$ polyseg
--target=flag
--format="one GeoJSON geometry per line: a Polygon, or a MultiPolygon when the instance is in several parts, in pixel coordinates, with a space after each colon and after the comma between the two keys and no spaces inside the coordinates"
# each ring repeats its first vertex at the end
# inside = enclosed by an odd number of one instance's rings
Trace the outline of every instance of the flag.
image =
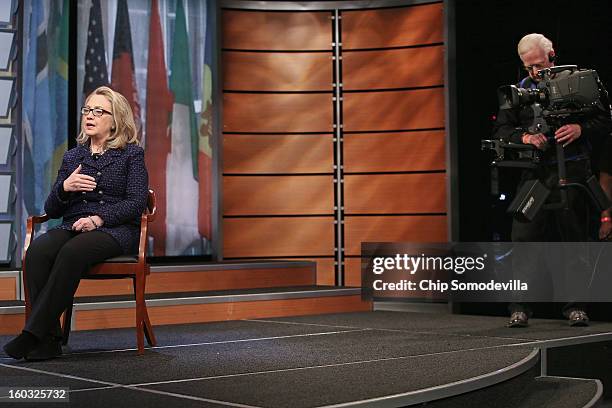
{"type": "Polygon", "coordinates": [[[25,46],[25,56],[23,74],[23,118],[22,123],[23,127],[24,147],[23,169],[24,173],[23,198],[23,202],[25,209],[24,216],[39,214],[41,206],[36,200],[36,185],[34,181],[37,179],[34,167],[34,138],[33,133],[35,117],[34,113],[35,103],[36,73],[36,59],[38,38],[37,29],[42,20],[42,14],[44,11],[40,0],[35,0],[30,4],[31,8],[29,15],[29,22],[27,30],[27,40],[25,46]]]}
{"type": "MultiPolygon", "coordinates": [[[[52,126],[50,130],[51,147],[50,156],[45,169],[45,174],[40,176],[46,180],[50,187],[55,181],[63,156],[67,148],[68,100],[68,51],[69,17],[69,0],[50,0],[50,5],[47,36],[49,92],[50,96],[49,107],[52,126]]],[[[50,228],[60,223],[60,220],[50,220],[46,228],[50,228]]]]}
{"type": "Polygon", "coordinates": [[[32,5],[29,28],[29,44],[24,69],[24,94],[23,98],[24,114],[24,134],[25,138],[24,149],[24,204],[29,215],[42,213],[43,205],[50,191],[49,163],[53,152],[54,129],[51,115],[52,109],[52,99],[50,93],[47,33],[47,22],[45,18],[45,9],[41,0],[33,0],[32,5]]]}
{"type": "Polygon", "coordinates": [[[112,70],[111,87],[126,97],[132,109],[134,118],[137,128],[140,132],[141,123],[140,118],[140,109],[134,72],[134,68],[130,22],[127,5],[127,0],[119,0],[117,8],[113,54],[113,63],[112,70]]]}
{"type": "Polygon", "coordinates": [[[207,238],[210,241],[212,237],[211,214],[212,216],[212,194],[211,190],[212,176],[212,153],[211,142],[213,130],[212,72],[213,38],[213,21],[214,11],[210,0],[206,2],[207,7],[204,52],[204,62],[202,80],[202,107],[199,138],[198,171],[199,194],[198,222],[200,235],[207,238]]]}
{"type": "Polygon", "coordinates": [[[105,54],[105,46],[102,25],[102,20],[100,0],[92,0],[87,36],[87,42],[85,58],[85,72],[83,88],[83,104],[87,95],[100,86],[108,85],[108,75],[105,54]]]}
{"type": "Polygon", "coordinates": [[[191,250],[201,253],[199,238],[198,225],[198,199],[199,187],[197,182],[198,172],[198,134],[192,94],[192,80],[189,56],[187,29],[184,9],[182,0],[178,0],[176,7],[175,33],[174,31],[171,64],[170,89],[174,97],[171,124],[171,149],[166,168],[167,201],[166,244],[166,255],[178,255],[189,254],[191,250]]]}
{"type": "Polygon", "coordinates": [[[53,137],[53,151],[49,166],[50,181],[53,183],[61,165],[64,152],[67,150],[68,126],[68,65],[69,43],[69,0],[52,0],[51,7],[55,10],[60,10],[59,4],[62,3],[61,14],[55,12],[55,18],[50,21],[50,27],[58,27],[50,38],[50,49],[53,50],[50,54],[51,68],[50,78],[51,84],[50,92],[54,97],[54,106],[52,110],[54,114],[53,121],[55,125],[55,131],[53,137]]]}
{"type": "Polygon", "coordinates": [[[157,221],[149,224],[149,233],[153,238],[153,249],[154,255],[159,256],[165,255],[166,237],[166,164],[170,149],[169,126],[173,103],[171,94],[168,88],[167,73],[164,58],[164,46],[158,6],[158,0],[152,0],[149,35],[149,46],[147,70],[147,89],[145,147],[145,158],[149,175],[149,185],[156,192],[157,206],[157,221]]]}

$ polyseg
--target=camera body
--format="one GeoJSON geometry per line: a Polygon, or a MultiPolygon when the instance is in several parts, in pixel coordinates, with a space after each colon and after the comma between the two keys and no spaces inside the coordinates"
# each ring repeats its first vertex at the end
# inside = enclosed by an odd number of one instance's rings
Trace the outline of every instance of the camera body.
{"type": "MultiPolygon", "coordinates": [[[[575,65],[564,65],[544,69],[539,71],[540,80],[536,88],[521,88],[514,85],[506,85],[498,88],[498,99],[500,109],[530,108],[533,112],[531,124],[523,131],[535,134],[550,134],[564,124],[574,122],[596,110],[600,103],[600,83],[597,71],[590,69],[580,69],[575,65]]],[[[497,166],[531,168],[540,163],[541,153],[531,145],[516,144],[503,141],[482,140],[481,146],[483,150],[491,150],[495,152],[495,158],[492,164],[497,166]]]]}
{"type": "Polygon", "coordinates": [[[563,121],[573,116],[579,116],[591,112],[599,104],[599,78],[596,70],[586,69],[580,69],[575,65],[565,65],[548,68],[539,71],[540,80],[536,89],[521,88],[514,85],[502,86],[498,88],[498,98],[500,109],[509,109],[530,106],[534,113],[534,120],[527,130],[531,133],[545,133],[560,126],[563,121]]]}

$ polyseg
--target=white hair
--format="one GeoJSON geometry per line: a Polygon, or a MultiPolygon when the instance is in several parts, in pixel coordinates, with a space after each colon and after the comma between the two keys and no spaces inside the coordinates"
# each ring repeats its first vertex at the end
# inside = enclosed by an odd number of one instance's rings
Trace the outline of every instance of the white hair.
{"type": "Polygon", "coordinates": [[[532,33],[524,36],[519,42],[517,48],[519,56],[521,56],[528,52],[537,47],[543,50],[547,55],[553,50],[553,46],[552,41],[545,37],[544,35],[536,33],[532,33]]]}

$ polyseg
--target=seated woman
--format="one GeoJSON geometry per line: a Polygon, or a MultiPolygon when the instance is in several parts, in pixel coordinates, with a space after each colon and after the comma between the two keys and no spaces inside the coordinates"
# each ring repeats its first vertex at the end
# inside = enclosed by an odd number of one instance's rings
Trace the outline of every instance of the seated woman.
{"type": "Polygon", "coordinates": [[[148,190],[148,177],[144,161],[144,150],[138,146],[137,132],[130,106],[125,97],[107,87],[99,87],[88,96],[81,110],[81,132],[77,138],[78,146],[66,152],[56,181],[45,204],[45,211],[52,218],[63,218],[63,223],[34,240],[27,251],[24,263],[26,282],[32,308],[22,333],[4,346],[5,352],[14,359],[40,360],[52,358],[61,354],[61,332],[59,328],[59,319],[64,310],[71,304],[82,275],[87,273],[91,266],[112,257],[135,253],[138,245],[140,217],[146,205],[148,190]]]}

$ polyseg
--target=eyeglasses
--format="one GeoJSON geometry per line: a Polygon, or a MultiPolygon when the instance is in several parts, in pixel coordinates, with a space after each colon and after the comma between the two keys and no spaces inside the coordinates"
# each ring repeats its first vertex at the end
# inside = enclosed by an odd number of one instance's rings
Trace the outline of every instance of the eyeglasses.
{"type": "Polygon", "coordinates": [[[523,67],[527,72],[531,72],[535,69],[537,71],[548,68],[541,64],[533,64],[535,65],[523,66],[523,67]]]}
{"type": "Polygon", "coordinates": [[[100,117],[105,113],[112,116],[112,113],[106,110],[99,107],[92,108],[86,107],[82,107],[80,111],[83,116],[87,116],[91,111],[95,117],[100,117]]]}

